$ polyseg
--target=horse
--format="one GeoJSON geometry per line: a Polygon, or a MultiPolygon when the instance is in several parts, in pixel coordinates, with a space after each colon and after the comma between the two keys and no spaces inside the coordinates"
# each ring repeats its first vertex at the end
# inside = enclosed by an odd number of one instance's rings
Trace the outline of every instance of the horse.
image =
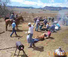
{"type": "MultiPolygon", "coordinates": [[[[19,16],[19,17],[15,19],[16,27],[18,30],[18,26],[20,22],[20,21],[24,22],[24,20],[22,16],[19,16]]],[[[7,26],[12,24],[13,22],[14,21],[8,18],[10,17],[6,18],[5,19],[6,30],[7,32],[7,26]]]]}

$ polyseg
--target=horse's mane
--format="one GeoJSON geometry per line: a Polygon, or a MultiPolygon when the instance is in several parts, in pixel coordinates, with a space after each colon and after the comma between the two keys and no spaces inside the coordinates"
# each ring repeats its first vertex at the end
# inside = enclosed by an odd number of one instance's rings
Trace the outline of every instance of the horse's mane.
{"type": "Polygon", "coordinates": [[[20,16],[17,18],[21,18],[20,19],[24,17],[20,16]]]}

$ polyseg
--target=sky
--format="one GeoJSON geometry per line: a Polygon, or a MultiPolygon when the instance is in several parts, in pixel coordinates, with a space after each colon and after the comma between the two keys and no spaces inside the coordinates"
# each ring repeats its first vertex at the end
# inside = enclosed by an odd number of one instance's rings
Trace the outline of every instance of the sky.
{"type": "Polygon", "coordinates": [[[68,7],[68,0],[10,0],[10,3],[7,4],[10,6],[17,6],[28,7],[32,6],[30,7],[40,8],[41,7],[42,8],[46,6],[50,6],[61,7],[68,7]]]}

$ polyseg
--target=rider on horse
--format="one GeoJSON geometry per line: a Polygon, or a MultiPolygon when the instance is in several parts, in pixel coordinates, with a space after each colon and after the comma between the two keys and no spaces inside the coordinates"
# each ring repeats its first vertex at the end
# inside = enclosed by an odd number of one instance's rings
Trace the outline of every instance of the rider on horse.
{"type": "Polygon", "coordinates": [[[15,18],[15,17],[14,13],[11,13],[10,18],[12,20],[16,19],[15,18]]]}

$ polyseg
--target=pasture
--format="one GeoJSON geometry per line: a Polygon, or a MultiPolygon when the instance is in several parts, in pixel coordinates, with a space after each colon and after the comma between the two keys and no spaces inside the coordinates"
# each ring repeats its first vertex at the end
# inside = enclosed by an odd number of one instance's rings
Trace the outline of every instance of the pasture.
{"type": "MultiPolygon", "coordinates": [[[[26,37],[28,35],[24,33],[27,31],[28,31],[28,22],[25,22],[21,24],[17,27],[19,27],[19,31],[18,29],[17,34],[20,36],[17,37],[16,38],[14,33],[12,38],[11,36],[10,38],[11,31],[12,33],[12,28],[10,27],[8,27],[8,31],[5,31],[5,23],[3,19],[0,19],[0,57],[13,57],[17,57],[18,51],[17,52],[15,56],[14,56],[15,50],[15,44],[17,41],[21,41],[24,45],[25,46],[24,50],[28,57],[53,57],[54,50],[58,48],[59,47],[60,47],[68,53],[68,44],[67,46],[68,42],[68,27],[66,26],[61,26],[61,30],[56,32],[57,33],[52,33],[51,37],[53,38],[45,39],[44,41],[40,41],[35,44],[37,46],[34,48],[28,48],[29,45],[28,45],[26,37]]],[[[42,14],[43,13],[39,13],[36,15],[34,12],[33,14],[35,14],[35,15],[32,16],[32,21],[33,21],[33,16],[35,17],[35,16],[39,15],[37,16],[43,16],[43,17],[47,16],[45,17],[49,16],[53,16],[57,13],[52,12],[54,13],[52,13],[49,15],[48,15],[44,13],[42,14]],[[51,15],[52,14],[54,15],[51,15]]],[[[34,33],[33,38],[34,38],[39,35],[40,35],[45,32],[47,31],[42,31],[36,32],[34,27],[34,33]]],[[[31,20],[31,18],[29,18],[30,19],[25,18],[30,16],[31,17],[32,12],[31,14],[30,12],[30,14],[29,16],[26,12],[27,15],[24,15],[23,13],[21,15],[25,17],[23,18],[27,20],[31,20]]],[[[20,51],[19,57],[25,57],[25,55],[21,52],[20,51]]],[[[19,8],[20,12],[22,9],[20,10],[19,8]]],[[[33,22],[30,22],[32,23],[33,25],[33,22]]]]}

